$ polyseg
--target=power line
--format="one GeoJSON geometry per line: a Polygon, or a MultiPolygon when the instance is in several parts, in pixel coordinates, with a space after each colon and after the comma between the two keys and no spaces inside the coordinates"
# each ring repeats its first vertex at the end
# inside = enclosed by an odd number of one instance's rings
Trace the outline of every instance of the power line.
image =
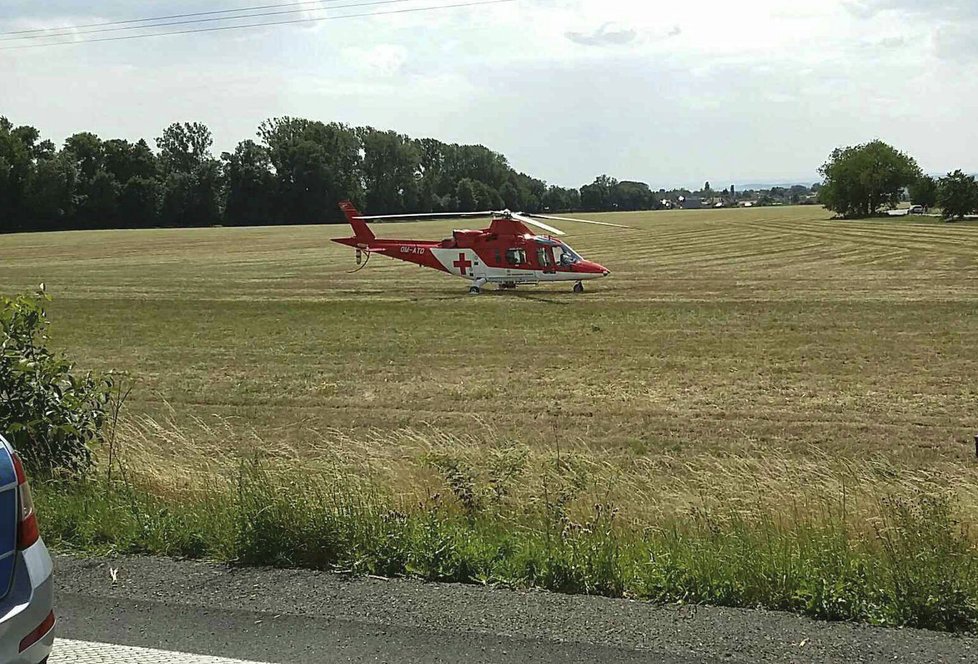
{"type": "MultiPolygon", "coordinates": [[[[101,27],[146,22],[150,22],[210,15],[256,11],[276,8],[301,6],[313,4],[319,4],[319,0],[311,0],[303,2],[279,3],[237,9],[217,10],[180,14],[150,18],[143,18],[77,25],[52,28],[42,28],[16,31],[0,32],[0,36],[54,31],[71,30],[93,27],[101,27]]],[[[327,2],[331,0],[321,0],[327,2]]]]}
{"type": "Polygon", "coordinates": [[[302,19],[297,19],[230,26],[225,26],[143,34],[57,42],[42,44],[32,44],[0,47],[0,51],[38,48],[45,47],[129,40],[154,37],[213,32],[271,26],[319,22],[344,19],[424,12],[439,10],[516,2],[518,0],[482,0],[476,1],[428,7],[412,8],[397,10],[302,19]]]}
{"type": "MultiPolygon", "coordinates": [[[[303,9],[284,10],[249,14],[242,16],[224,16],[201,19],[191,19],[166,23],[159,23],[143,25],[103,28],[78,32],[74,31],[62,32],[53,34],[0,37],[0,42],[7,41],[46,39],[112,32],[135,30],[214,22],[219,22],[307,12],[314,11],[325,11],[329,9],[337,9],[409,2],[413,0],[385,0],[381,1],[303,9]]],[[[339,2],[343,0],[321,0],[325,2],[339,2]]]]}

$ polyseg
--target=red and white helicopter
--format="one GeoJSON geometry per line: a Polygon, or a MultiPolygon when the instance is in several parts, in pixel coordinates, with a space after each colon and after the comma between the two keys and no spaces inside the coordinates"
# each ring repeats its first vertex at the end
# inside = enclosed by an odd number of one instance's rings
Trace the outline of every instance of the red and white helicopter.
{"type": "Polygon", "coordinates": [[[609,270],[599,264],[584,259],[566,244],[553,236],[565,235],[562,231],[543,223],[540,219],[574,222],[621,228],[628,227],[610,223],[545,215],[499,211],[362,216],[349,200],[339,203],[354,232],[354,237],[337,239],[332,241],[357,249],[357,264],[364,267],[372,254],[376,253],[413,263],[467,279],[472,282],[469,293],[478,295],[487,284],[494,283],[501,289],[512,289],[522,285],[556,282],[574,282],[573,292],[584,292],[583,281],[609,276],[609,270]],[[440,241],[378,239],[365,222],[387,220],[418,220],[442,217],[463,218],[487,216],[492,219],[490,227],[482,230],[455,230],[449,238],[440,241]],[[534,226],[548,232],[548,236],[536,236],[526,225],[534,226]]]}

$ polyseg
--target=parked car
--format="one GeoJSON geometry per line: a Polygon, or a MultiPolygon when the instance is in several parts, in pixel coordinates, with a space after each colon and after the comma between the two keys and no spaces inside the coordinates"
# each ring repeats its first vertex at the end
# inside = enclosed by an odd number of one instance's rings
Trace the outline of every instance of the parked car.
{"type": "Polygon", "coordinates": [[[909,209],[909,214],[924,214],[925,210],[923,206],[919,205],[914,205],[909,209]]]}
{"type": "Polygon", "coordinates": [[[8,442],[0,435],[0,664],[39,664],[47,662],[54,642],[53,583],[52,577],[53,563],[48,551],[40,537],[29,486],[22,462],[8,442]]]}

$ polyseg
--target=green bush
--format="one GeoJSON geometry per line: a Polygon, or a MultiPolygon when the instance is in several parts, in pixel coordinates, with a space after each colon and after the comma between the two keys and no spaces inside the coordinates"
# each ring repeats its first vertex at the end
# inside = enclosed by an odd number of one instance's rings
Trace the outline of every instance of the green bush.
{"type": "Polygon", "coordinates": [[[959,219],[978,210],[978,184],[974,176],[967,176],[959,169],[940,179],[937,186],[937,202],[941,206],[945,220],[959,219]]]}
{"type": "Polygon", "coordinates": [[[84,474],[93,464],[91,445],[98,437],[105,421],[112,386],[108,378],[88,373],[76,373],[74,365],[63,354],[51,352],[47,347],[48,322],[44,306],[49,299],[42,291],[13,298],[0,297],[0,431],[17,450],[26,465],[33,473],[50,474],[68,473],[74,475],[84,474]]]}

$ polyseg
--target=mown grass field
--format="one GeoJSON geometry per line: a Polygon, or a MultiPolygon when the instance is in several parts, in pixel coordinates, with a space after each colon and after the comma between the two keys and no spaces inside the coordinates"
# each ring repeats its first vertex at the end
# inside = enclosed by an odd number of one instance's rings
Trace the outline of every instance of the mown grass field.
{"type": "MultiPolygon", "coordinates": [[[[961,224],[833,221],[818,207],[619,214],[607,217],[633,228],[627,231],[566,225],[571,246],[614,272],[578,297],[562,286],[468,297],[463,281],[380,257],[356,275],[350,250],[327,240],[349,233],[345,226],[85,232],[0,236],[0,289],[10,294],[44,281],[53,298],[53,339],[85,367],[130,371],[137,381],[126,413],[145,416],[228,454],[246,452],[262,440],[303,460],[348,451],[368,462],[379,457],[403,471],[405,486],[418,487],[400,455],[412,458],[438,436],[454,437],[459,447],[479,448],[492,441],[550,451],[560,446],[641,476],[670,459],[710,465],[731,456],[754,462],[777,458],[802,465],[819,453],[860,463],[874,457],[902,469],[967,474],[977,469],[971,435],[978,431],[978,227],[961,224]]],[[[455,225],[450,222],[379,226],[380,235],[441,238],[455,225]]],[[[191,453],[163,444],[160,455],[191,453]]]]}
{"type": "MultiPolygon", "coordinates": [[[[300,450],[314,433],[333,427],[357,438],[368,431],[427,426],[455,435],[486,431],[535,446],[553,444],[552,410],[559,408],[560,438],[593,450],[625,450],[640,457],[670,451],[711,455],[758,448],[804,453],[813,445],[833,454],[882,454],[905,465],[968,461],[978,393],[978,227],[963,225],[831,221],[818,207],[615,215],[630,231],[569,226],[571,246],[614,271],[581,297],[560,286],[469,298],[462,281],[379,257],[356,275],[350,250],[326,241],[348,233],[344,226],[89,232],[0,236],[0,290],[15,293],[43,281],[53,296],[54,341],[87,367],[130,370],[139,380],[129,404],[130,413],[226,419],[300,450]]],[[[380,226],[388,236],[442,237],[452,223],[380,226]]]]}
{"type": "MultiPolygon", "coordinates": [[[[0,292],[14,294],[44,281],[51,295],[52,339],[85,368],[129,371],[135,381],[116,440],[129,477],[163,501],[200,500],[186,517],[161,509],[157,535],[146,535],[149,506],[110,534],[117,513],[50,500],[54,528],[68,545],[86,542],[136,550],[202,554],[286,564],[335,565],[341,559],[309,545],[323,538],[374,561],[365,568],[460,580],[515,578],[546,587],[803,610],[814,615],[959,628],[956,617],[934,617],[926,596],[978,599],[972,552],[978,520],[978,353],[978,225],[899,220],[837,221],[817,207],[600,215],[630,230],[566,225],[570,245],[613,272],[578,296],[563,285],[468,297],[465,282],[378,256],[356,275],[351,251],[327,240],[349,234],[347,226],[83,232],[0,236],[0,292]],[[274,471],[351,496],[383,494],[380,502],[404,510],[406,521],[373,512],[372,535],[321,533],[322,523],[356,513],[304,497],[281,508],[295,533],[242,548],[240,510],[212,491],[258,453],[274,471]],[[602,548],[590,560],[619,562],[555,577],[523,570],[514,542],[537,542],[545,559],[552,541],[548,529],[520,533],[517,514],[543,512],[567,533],[625,532],[626,564],[602,548]],[[403,537],[422,558],[436,550],[425,513],[447,501],[470,520],[444,536],[458,543],[460,566],[388,559],[389,537],[403,537]],[[934,574],[916,585],[924,609],[908,607],[906,582],[893,581],[895,569],[934,574]]],[[[455,223],[379,225],[379,236],[439,238],[455,223]]]]}

